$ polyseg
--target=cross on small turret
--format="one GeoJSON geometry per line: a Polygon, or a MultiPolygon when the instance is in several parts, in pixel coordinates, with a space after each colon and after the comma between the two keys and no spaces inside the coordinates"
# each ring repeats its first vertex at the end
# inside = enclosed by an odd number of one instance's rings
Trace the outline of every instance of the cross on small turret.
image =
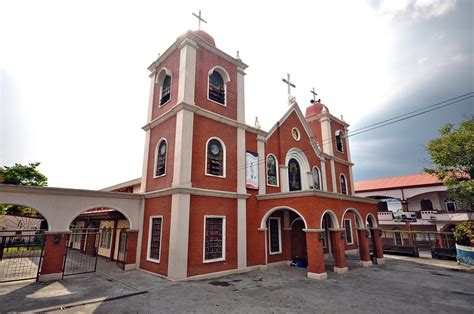
{"type": "Polygon", "coordinates": [[[207,23],[207,21],[202,18],[201,15],[201,10],[199,10],[199,14],[198,15],[194,13],[191,14],[197,18],[199,22],[198,23],[198,30],[200,30],[201,22],[201,21],[205,23],[207,23]]]}
{"type": "Polygon", "coordinates": [[[316,101],[316,96],[318,95],[315,91],[314,86],[313,89],[309,92],[313,94],[313,101],[316,101]]]}

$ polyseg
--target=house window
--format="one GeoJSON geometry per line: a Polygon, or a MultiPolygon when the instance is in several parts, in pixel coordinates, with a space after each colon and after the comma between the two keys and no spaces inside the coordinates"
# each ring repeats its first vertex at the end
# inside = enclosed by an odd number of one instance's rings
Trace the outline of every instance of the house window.
{"type": "Polygon", "coordinates": [[[166,173],[166,167],[167,147],[167,143],[165,139],[162,139],[159,143],[157,149],[156,166],[155,175],[156,177],[165,175],[166,173]]]}
{"type": "Polygon", "coordinates": [[[110,245],[112,232],[112,229],[108,228],[104,229],[101,230],[100,248],[109,249],[110,249],[110,245]]]}
{"type": "Polygon", "coordinates": [[[349,219],[345,219],[344,221],[344,225],[346,237],[346,243],[349,244],[353,244],[352,229],[351,220],[349,219]]]}
{"type": "Polygon", "coordinates": [[[216,139],[212,139],[208,141],[207,148],[207,158],[206,173],[210,175],[217,176],[224,176],[224,151],[222,143],[216,139]]]}
{"type": "Polygon", "coordinates": [[[277,165],[276,157],[273,155],[268,155],[267,160],[267,185],[276,186],[278,186],[278,182],[277,165]]]}
{"type": "Polygon", "coordinates": [[[281,227],[280,218],[276,217],[273,217],[269,218],[269,240],[270,254],[278,254],[282,253],[281,248],[281,227]]]}
{"type": "Polygon", "coordinates": [[[312,175],[313,181],[313,188],[317,190],[321,190],[321,182],[319,169],[317,167],[313,167],[312,175]]]}
{"type": "Polygon", "coordinates": [[[343,152],[343,140],[342,142],[343,132],[339,130],[337,131],[336,132],[336,147],[337,151],[342,152],[343,152]]]}
{"type": "Polygon", "coordinates": [[[163,81],[163,84],[161,89],[160,106],[164,105],[166,103],[170,100],[171,92],[171,76],[167,75],[166,75],[163,81]]]}
{"type": "Polygon", "coordinates": [[[342,173],[340,176],[340,183],[341,193],[343,194],[347,194],[347,187],[346,178],[342,173]]]}
{"type": "Polygon", "coordinates": [[[161,239],[162,231],[162,216],[151,216],[150,219],[149,231],[148,250],[148,260],[159,262],[160,258],[161,239]]]}
{"type": "Polygon", "coordinates": [[[225,105],[226,95],[225,84],[224,80],[222,76],[218,71],[214,70],[209,76],[209,83],[208,98],[211,100],[223,105],[225,105]]]}
{"type": "Polygon", "coordinates": [[[433,210],[433,206],[431,200],[427,199],[422,199],[424,200],[421,200],[420,204],[421,206],[421,210],[433,210]]]}
{"type": "Polygon", "coordinates": [[[301,190],[301,175],[300,166],[297,160],[293,158],[291,158],[288,163],[288,171],[289,189],[290,191],[294,191],[301,190]]]}
{"type": "Polygon", "coordinates": [[[219,261],[225,260],[225,217],[205,217],[205,224],[204,247],[204,262],[219,261]]]}
{"type": "Polygon", "coordinates": [[[457,208],[455,201],[449,198],[444,200],[445,207],[448,212],[455,212],[457,208]]]}

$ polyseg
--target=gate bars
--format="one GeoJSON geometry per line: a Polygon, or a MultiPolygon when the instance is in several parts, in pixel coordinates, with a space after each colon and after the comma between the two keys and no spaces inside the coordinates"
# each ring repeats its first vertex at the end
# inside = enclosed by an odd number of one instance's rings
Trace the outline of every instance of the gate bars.
{"type": "Polygon", "coordinates": [[[39,272],[41,266],[44,249],[45,236],[42,230],[5,230],[0,232],[0,282],[5,282],[34,279],[38,280],[39,272]]]}

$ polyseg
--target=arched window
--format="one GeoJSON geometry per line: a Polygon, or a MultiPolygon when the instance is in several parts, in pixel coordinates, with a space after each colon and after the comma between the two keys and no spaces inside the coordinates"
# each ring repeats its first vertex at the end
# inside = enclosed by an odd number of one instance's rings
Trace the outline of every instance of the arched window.
{"type": "Polygon", "coordinates": [[[162,139],[159,143],[157,147],[156,158],[156,164],[155,175],[156,177],[165,175],[166,173],[166,167],[167,147],[167,143],[165,139],[162,139]]]}
{"type": "Polygon", "coordinates": [[[224,168],[225,164],[224,155],[224,149],[222,144],[219,140],[215,139],[209,139],[207,146],[207,158],[206,173],[210,175],[219,176],[224,176],[224,168]]]}
{"type": "Polygon", "coordinates": [[[292,191],[302,190],[301,183],[301,173],[300,166],[298,162],[295,158],[291,158],[288,163],[288,170],[289,190],[292,191]]]}
{"type": "Polygon", "coordinates": [[[159,73],[156,78],[155,83],[159,85],[160,86],[159,97],[159,105],[160,107],[167,103],[171,98],[171,73],[168,69],[163,68],[159,73]]]}
{"type": "Polygon", "coordinates": [[[277,165],[277,161],[275,156],[271,154],[269,154],[267,158],[267,163],[266,161],[267,167],[267,185],[274,186],[278,186],[278,180],[277,165]]]}
{"type": "Polygon", "coordinates": [[[313,188],[317,190],[321,190],[321,181],[319,169],[315,166],[312,171],[313,184],[313,188]]]}
{"type": "Polygon", "coordinates": [[[421,206],[421,210],[433,210],[433,206],[431,200],[427,199],[422,199],[424,200],[421,200],[420,204],[421,206]]]}
{"type": "Polygon", "coordinates": [[[223,77],[217,70],[213,70],[211,74],[209,76],[209,82],[208,97],[209,99],[223,105],[227,104],[226,103],[226,89],[225,82],[223,77]]]}
{"type": "Polygon", "coordinates": [[[340,183],[341,193],[343,194],[347,194],[347,183],[346,178],[342,173],[340,176],[340,183]]]}
{"type": "Polygon", "coordinates": [[[337,130],[335,134],[336,138],[336,147],[337,151],[342,152],[343,152],[343,139],[342,139],[344,134],[341,130],[337,130]]]}

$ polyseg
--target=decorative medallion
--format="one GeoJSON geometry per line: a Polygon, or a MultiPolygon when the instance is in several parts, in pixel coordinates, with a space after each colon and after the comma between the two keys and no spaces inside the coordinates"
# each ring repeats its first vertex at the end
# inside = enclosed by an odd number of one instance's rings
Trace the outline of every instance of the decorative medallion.
{"type": "Polygon", "coordinates": [[[295,127],[293,127],[291,133],[292,133],[292,137],[297,141],[301,140],[300,139],[300,131],[295,127]]]}

